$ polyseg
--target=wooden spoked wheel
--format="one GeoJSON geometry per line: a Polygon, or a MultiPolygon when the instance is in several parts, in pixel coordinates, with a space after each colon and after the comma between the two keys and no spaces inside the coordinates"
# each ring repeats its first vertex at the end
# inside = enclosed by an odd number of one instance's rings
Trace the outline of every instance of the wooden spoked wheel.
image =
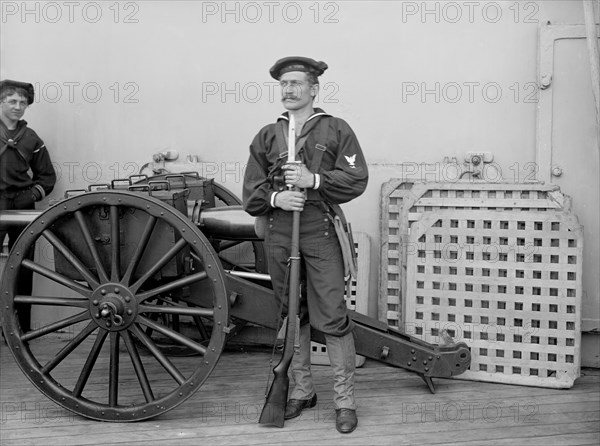
{"type": "Polygon", "coordinates": [[[6,340],[19,366],[35,386],[51,400],[80,415],[97,420],[128,421],[147,419],[170,410],[190,397],[204,382],[214,368],[223,349],[229,322],[227,293],[223,271],[216,253],[206,238],[185,216],[160,200],[135,193],[120,191],[100,191],[83,194],[60,202],[43,213],[24,230],[8,257],[0,291],[2,324],[6,340]],[[200,339],[184,335],[163,322],[173,315],[189,317],[203,325],[205,335],[200,339]],[[156,343],[150,331],[195,352],[199,357],[191,358],[168,357],[156,343]],[[21,328],[18,311],[26,306],[43,314],[43,324],[25,332],[21,328]],[[32,275],[45,286],[34,285],[33,292],[23,293],[22,280],[32,275]],[[178,305],[175,301],[194,302],[194,293],[202,293],[203,306],[178,305]]]}

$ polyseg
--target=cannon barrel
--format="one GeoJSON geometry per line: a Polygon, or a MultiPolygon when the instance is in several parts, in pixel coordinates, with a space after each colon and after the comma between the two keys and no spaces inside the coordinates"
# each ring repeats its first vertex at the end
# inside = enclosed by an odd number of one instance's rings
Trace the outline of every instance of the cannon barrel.
{"type": "Polygon", "coordinates": [[[255,229],[255,218],[244,211],[240,205],[234,205],[233,206],[210,208],[199,211],[194,211],[193,222],[204,234],[221,239],[230,240],[235,240],[254,241],[261,240],[257,235],[255,229]]]}
{"type": "MultiPolygon", "coordinates": [[[[226,240],[236,240],[253,241],[260,240],[255,231],[255,218],[246,213],[239,205],[225,207],[211,208],[194,211],[193,223],[206,235],[226,240]]],[[[0,230],[12,227],[25,227],[44,212],[40,210],[6,210],[0,212],[0,230]]]]}
{"type": "Polygon", "coordinates": [[[39,210],[4,210],[0,212],[0,230],[2,230],[13,227],[25,227],[43,213],[39,210]]]}

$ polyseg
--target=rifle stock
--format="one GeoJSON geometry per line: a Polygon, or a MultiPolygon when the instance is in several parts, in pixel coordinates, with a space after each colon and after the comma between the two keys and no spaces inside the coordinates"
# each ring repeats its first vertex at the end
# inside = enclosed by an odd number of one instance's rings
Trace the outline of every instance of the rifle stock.
{"type": "Polygon", "coordinates": [[[259,423],[283,428],[285,411],[289,387],[288,371],[292,361],[296,329],[299,323],[298,319],[300,287],[300,269],[299,246],[300,212],[294,210],[293,215],[292,234],[290,258],[290,268],[288,294],[288,314],[284,347],[281,359],[273,369],[274,378],[266,398],[266,402],[259,418],[259,423]]]}

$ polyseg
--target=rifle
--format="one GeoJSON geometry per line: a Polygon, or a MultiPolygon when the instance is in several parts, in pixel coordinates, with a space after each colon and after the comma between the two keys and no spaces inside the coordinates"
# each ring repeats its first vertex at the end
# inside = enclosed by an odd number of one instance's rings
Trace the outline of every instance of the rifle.
{"type": "MultiPolygon", "coordinates": [[[[283,428],[289,385],[288,372],[294,352],[294,345],[299,324],[300,272],[300,254],[299,249],[300,211],[293,211],[291,246],[289,266],[288,309],[288,314],[284,347],[280,361],[273,369],[274,379],[267,395],[265,404],[259,419],[259,424],[265,424],[283,428]]],[[[294,117],[290,112],[288,151],[288,163],[295,162],[295,134],[294,117]]]]}

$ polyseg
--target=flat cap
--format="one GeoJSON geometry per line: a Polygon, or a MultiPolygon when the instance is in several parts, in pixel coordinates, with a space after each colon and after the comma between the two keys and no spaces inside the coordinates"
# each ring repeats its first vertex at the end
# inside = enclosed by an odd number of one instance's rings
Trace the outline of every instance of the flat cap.
{"type": "Polygon", "coordinates": [[[34,86],[30,83],[23,82],[6,79],[0,81],[0,92],[6,88],[12,87],[17,88],[21,88],[25,90],[28,94],[28,104],[31,105],[34,101],[34,86]]]}
{"type": "Polygon", "coordinates": [[[314,75],[319,76],[329,67],[324,61],[317,61],[313,59],[304,57],[294,56],[286,57],[278,60],[269,71],[273,78],[279,80],[280,76],[286,72],[297,71],[316,74],[314,75]]]}

